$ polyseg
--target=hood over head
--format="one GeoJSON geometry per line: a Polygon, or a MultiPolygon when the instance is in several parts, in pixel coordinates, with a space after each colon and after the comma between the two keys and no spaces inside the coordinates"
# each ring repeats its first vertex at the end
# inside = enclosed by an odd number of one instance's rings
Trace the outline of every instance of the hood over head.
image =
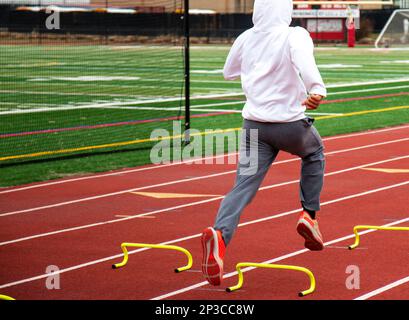
{"type": "Polygon", "coordinates": [[[292,19],[293,5],[293,0],[255,0],[253,15],[253,23],[256,31],[267,32],[273,28],[276,27],[284,26],[288,27],[291,23],[292,19]]]}

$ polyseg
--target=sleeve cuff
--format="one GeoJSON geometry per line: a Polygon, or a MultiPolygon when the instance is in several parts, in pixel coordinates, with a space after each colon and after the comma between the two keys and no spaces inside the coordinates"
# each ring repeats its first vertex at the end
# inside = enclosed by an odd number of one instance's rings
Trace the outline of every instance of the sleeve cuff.
{"type": "Polygon", "coordinates": [[[325,87],[314,86],[309,92],[310,94],[314,94],[324,96],[322,97],[327,97],[327,91],[325,87]]]}

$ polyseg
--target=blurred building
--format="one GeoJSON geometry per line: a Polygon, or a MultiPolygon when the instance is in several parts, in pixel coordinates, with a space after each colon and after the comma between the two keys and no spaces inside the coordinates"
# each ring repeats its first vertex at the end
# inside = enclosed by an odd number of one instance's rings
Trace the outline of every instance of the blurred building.
{"type": "Polygon", "coordinates": [[[409,8],[409,0],[395,0],[395,5],[399,6],[401,8],[409,8]]]}
{"type": "MultiPolygon", "coordinates": [[[[211,1],[207,0],[190,0],[190,7],[194,9],[209,9],[214,10],[220,13],[247,13],[252,11],[254,0],[215,0],[211,1]]],[[[409,0],[394,0],[396,6],[403,8],[409,7],[409,0]]],[[[383,5],[363,5],[359,7],[362,9],[382,9],[383,5]]],[[[343,0],[336,0],[341,1],[343,0]]]]}
{"type": "MultiPolygon", "coordinates": [[[[0,4],[37,5],[41,3],[42,4],[73,5],[81,5],[120,7],[149,7],[155,6],[174,7],[176,3],[180,2],[180,0],[131,0],[0,0],[0,4]]],[[[198,9],[213,10],[219,13],[249,13],[252,11],[254,0],[190,0],[190,9],[198,9]]],[[[396,7],[405,8],[409,8],[409,0],[393,0],[396,7]]],[[[362,5],[360,9],[381,9],[383,5],[362,5]]]]}
{"type": "Polygon", "coordinates": [[[193,9],[208,9],[213,10],[219,13],[248,13],[252,11],[254,0],[219,0],[215,1],[203,0],[190,0],[190,7],[193,9]]]}

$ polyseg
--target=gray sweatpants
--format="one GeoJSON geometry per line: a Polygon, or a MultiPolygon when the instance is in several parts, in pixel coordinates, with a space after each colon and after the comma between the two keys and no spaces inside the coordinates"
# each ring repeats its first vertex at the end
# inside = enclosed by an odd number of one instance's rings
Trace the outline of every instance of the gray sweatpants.
{"type": "Polygon", "coordinates": [[[239,162],[235,184],[232,190],[224,199],[221,204],[214,227],[222,232],[225,243],[229,244],[238,225],[242,211],[252,200],[259,188],[269,168],[276,158],[280,150],[299,156],[302,160],[300,186],[300,199],[304,208],[313,211],[318,211],[320,207],[320,194],[322,189],[325,163],[323,143],[319,134],[313,125],[314,119],[306,118],[295,122],[285,123],[266,123],[244,120],[242,141],[240,149],[240,157],[250,153],[250,149],[256,147],[257,161],[246,163],[239,162]],[[250,131],[257,133],[257,139],[250,139],[250,131]],[[253,166],[253,170],[249,170],[249,166],[253,166]]]}

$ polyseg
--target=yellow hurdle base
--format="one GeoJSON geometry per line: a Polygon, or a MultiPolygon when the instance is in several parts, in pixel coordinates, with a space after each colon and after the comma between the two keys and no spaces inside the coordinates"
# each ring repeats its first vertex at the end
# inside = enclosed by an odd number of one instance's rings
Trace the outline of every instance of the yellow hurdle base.
{"type": "Polygon", "coordinates": [[[11,300],[9,301],[14,300],[15,300],[15,299],[9,296],[3,295],[0,294],[0,300],[11,300]]]}
{"type": "Polygon", "coordinates": [[[173,250],[178,251],[183,253],[187,256],[188,260],[188,262],[185,266],[178,268],[175,269],[175,272],[178,273],[191,269],[191,268],[193,264],[193,260],[192,256],[190,252],[184,248],[178,246],[168,245],[153,244],[135,243],[122,243],[121,247],[124,254],[124,258],[122,262],[121,263],[113,264],[112,267],[113,269],[117,269],[122,267],[126,265],[128,261],[129,257],[129,254],[127,249],[128,247],[141,248],[149,248],[158,249],[173,250]]]}
{"type": "Polygon", "coordinates": [[[359,230],[365,230],[370,229],[377,230],[396,231],[409,231],[409,227],[389,227],[379,226],[361,225],[357,225],[359,226],[355,226],[353,232],[354,230],[355,238],[355,243],[352,245],[348,246],[349,250],[352,250],[358,247],[360,243],[360,239],[359,230]]]}
{"type": "Polygon", "coordinates": [[[303,267],[286,265],[269,264],[259,263],[251,263],[246,262],[242,263],[237,263],[236,268],[238,275],[238,282],[236,286],[233,286],[226,289],[227,292],[231,292],[235,291],[239,289],[243,286],[244,280],[243,273],[241,269],[246,267],[261,268],[277,269],[290,270],[297,271],[305,273],[309,276],[310,282],[310,288],[306,290],[299,293],[298,296],[303,297],[312,293],[315,291],[316,283],[315,278],[312,272],[308,269],[303,267]]]}

